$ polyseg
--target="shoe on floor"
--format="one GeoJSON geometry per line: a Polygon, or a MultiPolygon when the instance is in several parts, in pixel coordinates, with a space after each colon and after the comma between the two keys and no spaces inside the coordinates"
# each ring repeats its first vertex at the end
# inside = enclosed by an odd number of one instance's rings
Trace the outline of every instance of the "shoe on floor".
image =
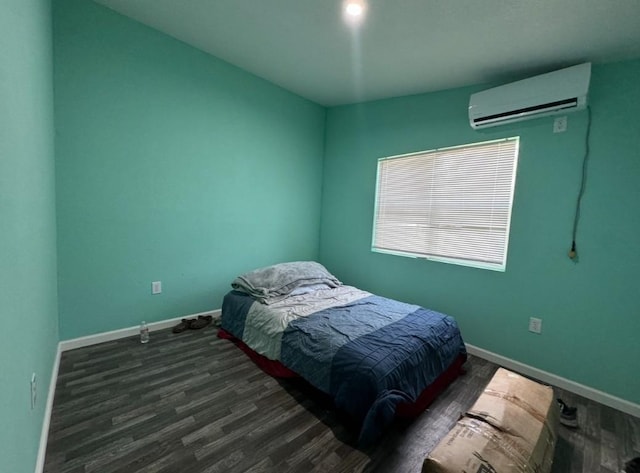
{"type": "Polygon", "coordinates": [[[210,316],[198,316],[198,319],[195,320],[194,319],[189,328],[192,329],[201,329],[205,327],[211,323],[213,317],[209,315],[210,316]]]}
{"type": "Polygon", "coordinates": [[[625,473],[640,473],[640,457],[636,457],[625,464],[625,469],[622,471],[625,473]]]}
{"type": "Polygon", "coordinates": [[[177,325],[173,327],[172,332],[175,333],[180,333],[192,327],[190,326],[196,321],[193,319],[182,319],[180,323],[177,325]]]}
{"type": "Polygon", "coordinates": [[[560,419],[560,423],[568,427],[574,428],[578,427],[577,416],[577,408],[569,406],[560,399],[557,399],[557,401],[560,406],[561,410],[560,419]]]}

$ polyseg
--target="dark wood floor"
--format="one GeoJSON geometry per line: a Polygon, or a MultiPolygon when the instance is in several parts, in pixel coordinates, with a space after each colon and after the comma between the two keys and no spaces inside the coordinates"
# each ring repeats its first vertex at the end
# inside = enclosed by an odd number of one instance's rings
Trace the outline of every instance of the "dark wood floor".
{"type": "MultiPolygon", "coordinates": [[[[354,433],[347,427],[326,398],[300,380],[278,381],[263,373],[231,342],[217,338],[215,327],[175,335],[168,330],[152,333],[150,343],[142,346],[135,337],[65,352],[62,356],[49,434],[45,472],[75,473],[84,472],[116,473],[153,472],[191,473],[236,472],[419,472],[422,460],[453,425],[460,413],[469,408],[496,370],[495,364],[470,356],[466,374],[449,387],[425,413],[411,423],[395,423],[377,447],[364,451],[354,449],[354,433]]],[[[640,455],[640,420],[583,398],[557,390],[557,394],[570,404],[577,404],[580,427],[574,431],[561,426],[553,473],[617,473],[628,458],[640,455]]]]}

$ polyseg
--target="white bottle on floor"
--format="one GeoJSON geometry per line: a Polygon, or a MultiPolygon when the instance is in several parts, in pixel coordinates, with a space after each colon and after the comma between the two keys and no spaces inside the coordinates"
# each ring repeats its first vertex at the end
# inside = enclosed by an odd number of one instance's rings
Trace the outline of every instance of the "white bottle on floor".
{"type": "Polygon", "coordinates": [[[142,321],[141,325],[140,326],[140,342],[144,344],[149,342],[149,329],[145,321],[142,321]]]}

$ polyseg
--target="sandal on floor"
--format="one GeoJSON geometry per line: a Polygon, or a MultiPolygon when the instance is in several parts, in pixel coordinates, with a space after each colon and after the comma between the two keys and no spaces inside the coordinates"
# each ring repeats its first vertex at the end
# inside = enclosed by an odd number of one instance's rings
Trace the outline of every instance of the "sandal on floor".
{"type": "Polygon", "coordinates": [[[195,321],[194,319],[182,319],[180,323],[177,325],[173,327],[172,332],[175,333],[180,333],[190,328],[195,321]]]}
{"type": "Polygon", "coordinates": [[[198,316],[198,319],[193,321],[189,327],[191,329],[201,329],[205,327],[211,323],[212,321],[212,316],[208,315],[210,316],[198,316]]]}

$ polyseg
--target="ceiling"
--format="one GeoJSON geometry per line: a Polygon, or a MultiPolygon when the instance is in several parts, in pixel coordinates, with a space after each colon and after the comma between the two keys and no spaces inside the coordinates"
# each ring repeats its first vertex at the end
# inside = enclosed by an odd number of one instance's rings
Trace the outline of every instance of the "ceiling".
{"type": "Polygon", "coordinates": [[[587,61],[602,63],[640,57],[640,0],[368,0],[367,16],[359,27],[349,26],[342,18],[342,0],[95,0],[102,4],[315,102],[328,106],[427,92],[475,84],[508,81],[587,61]]]}

